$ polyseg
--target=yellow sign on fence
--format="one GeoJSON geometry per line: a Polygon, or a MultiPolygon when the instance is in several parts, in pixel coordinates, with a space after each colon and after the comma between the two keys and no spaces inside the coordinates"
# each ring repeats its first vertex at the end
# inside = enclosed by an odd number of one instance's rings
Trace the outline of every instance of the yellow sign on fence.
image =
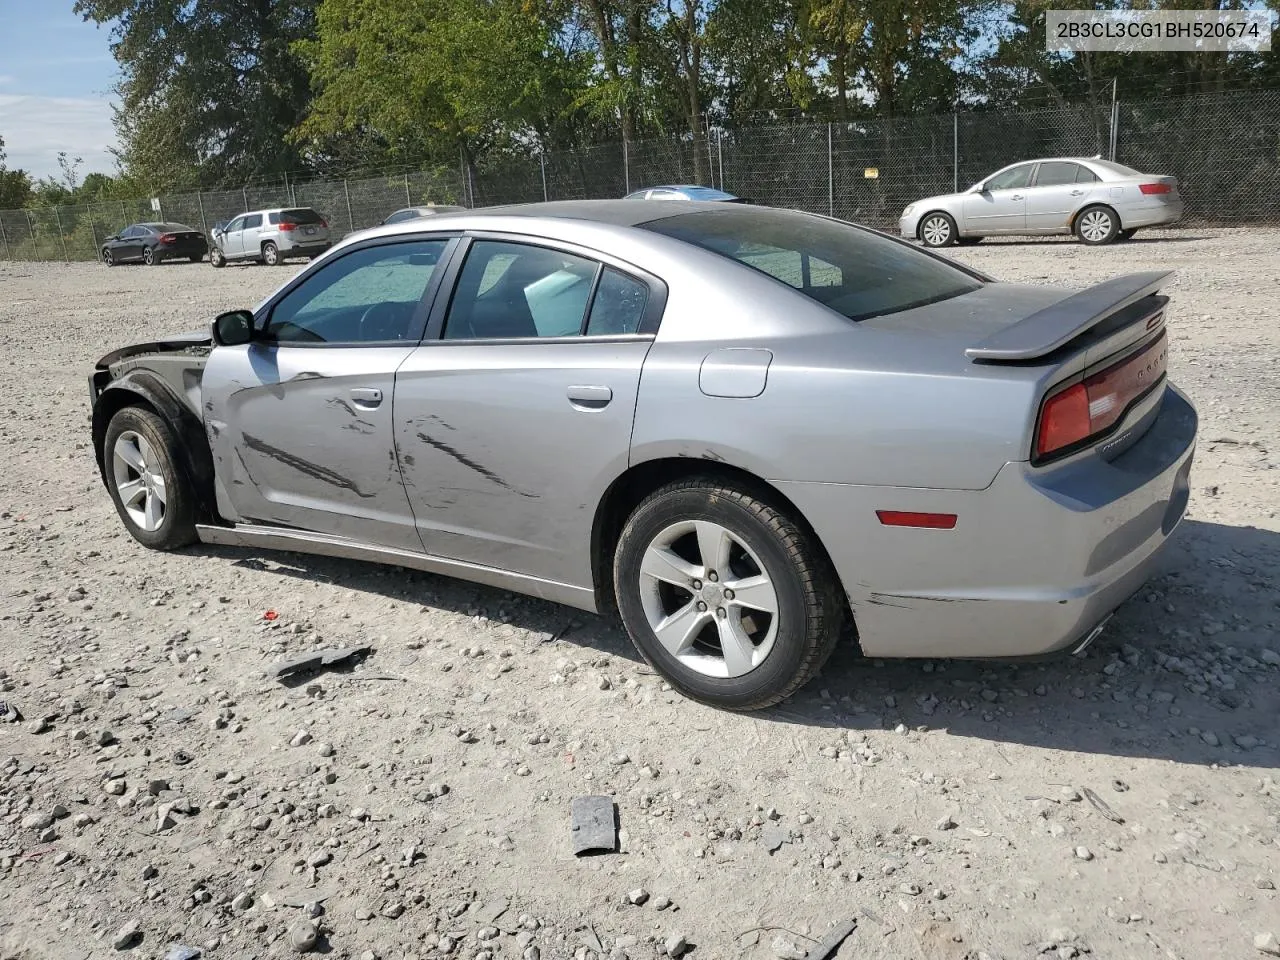
{"type": "Polygon", "coordinates": [[[872,167],[868,167],[864,169],[864,178],[871,179],[878,179],[879,173],[878,168],[872,167]]]}

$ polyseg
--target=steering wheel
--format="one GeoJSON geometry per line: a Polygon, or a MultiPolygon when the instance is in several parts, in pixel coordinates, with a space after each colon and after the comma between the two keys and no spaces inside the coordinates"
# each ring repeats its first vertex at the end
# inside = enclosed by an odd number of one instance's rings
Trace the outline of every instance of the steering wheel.
{"type": "Polygon", "coordinates": [[[389,302],[379,302],[368,307],[361,316],[358,323],[358,338],[364,342],[375,341],[404,340],[407,332],[404,320],[404,304],[389,302]]]}

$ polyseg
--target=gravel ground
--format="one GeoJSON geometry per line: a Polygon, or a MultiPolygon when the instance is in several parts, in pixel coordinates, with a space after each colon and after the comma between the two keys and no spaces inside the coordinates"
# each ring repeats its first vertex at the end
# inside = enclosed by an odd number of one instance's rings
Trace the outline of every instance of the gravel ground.
{"type": "Polygon", "coordinates": [[[637,659],[616,623],[524,598],[416,573],[323,559],[201,547],[170,556],[144,551],[125,534],[97,477],[89,444],[86,373],[110,347],[198,326],[218,310],[255,304],[287,275],[284,269],[0,264],[0,450],[0,698],[26,717],[0,727],[0,959],[191,956],[260,958],[310,950],[351,958],[799,957],[837,921],[859,921],[839,958],[1246,957],[1279,952],[1280,816],[1279,475],[1269,454],[1280,448],[1280,340],[1273,307],[1280,292],[1280,231],[1187,230],[1096,250],[1065,242],[988,242],[955,255],[1005,279],[1083,286],[1131,269],[1174,268],[1171,372],[1203,414],[1190,511],[1160,575],[1119,613],[1087,656],[1034,665],[867,662],[841,650],[816,681],[784,706],[754,717],[718,713],[675,696],[637,659]],[[570,799],[610,793],[617,802],[622,851],[576,860],[570,850],[570,799]],[[374,646],[365,663],[286,685],[263,676],[275,659],[353,642],[374,646]]]}

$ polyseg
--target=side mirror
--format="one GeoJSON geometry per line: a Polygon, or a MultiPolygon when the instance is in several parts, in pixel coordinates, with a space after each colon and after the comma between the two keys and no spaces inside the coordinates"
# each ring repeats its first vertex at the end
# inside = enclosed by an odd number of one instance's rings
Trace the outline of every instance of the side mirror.
{"type": "Polygon", "coordinates": [[[253,314],[246,310],[235,310],[218,315],[212,322],[212,339],[217,346],[236,346],[249,343],[253,338],[253,314]]]}

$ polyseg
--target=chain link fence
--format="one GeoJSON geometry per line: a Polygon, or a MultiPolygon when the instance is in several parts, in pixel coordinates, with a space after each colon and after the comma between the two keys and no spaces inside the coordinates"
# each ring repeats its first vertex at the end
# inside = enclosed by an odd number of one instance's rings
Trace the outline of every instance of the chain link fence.
{"type": "Polygon", "coordinates": [[[668,183],[697,183],[716,186],[763,204],[807,210],[884,228],[893,228],[904,205],[924,197],[966,188],[1005,164],[1038,157],[1102,155],[1148,173],[1177,176],[1186,206],[1185,224],[1280,224],[1280,96],[1280,92],[1228,93],[1146,103],[1121,102],[1031,111],[961,113],[839,123],[800,123],[703,132],[668,139],[592,146],[576,150],[491,157],[475,162],[359,179],[288,181],[161,197],[158,212],[149,199],[104,201],[87,205],[0,211],[0,260],[97,260],[104,239],[134,222],[177,221],[204,231],[247,210],[285,206],[311,206],[327,218],[336,236],[376,224],[399,207],[429,203],[481,206],[551,200],[618,197],[643,187],[668,183]]]}

